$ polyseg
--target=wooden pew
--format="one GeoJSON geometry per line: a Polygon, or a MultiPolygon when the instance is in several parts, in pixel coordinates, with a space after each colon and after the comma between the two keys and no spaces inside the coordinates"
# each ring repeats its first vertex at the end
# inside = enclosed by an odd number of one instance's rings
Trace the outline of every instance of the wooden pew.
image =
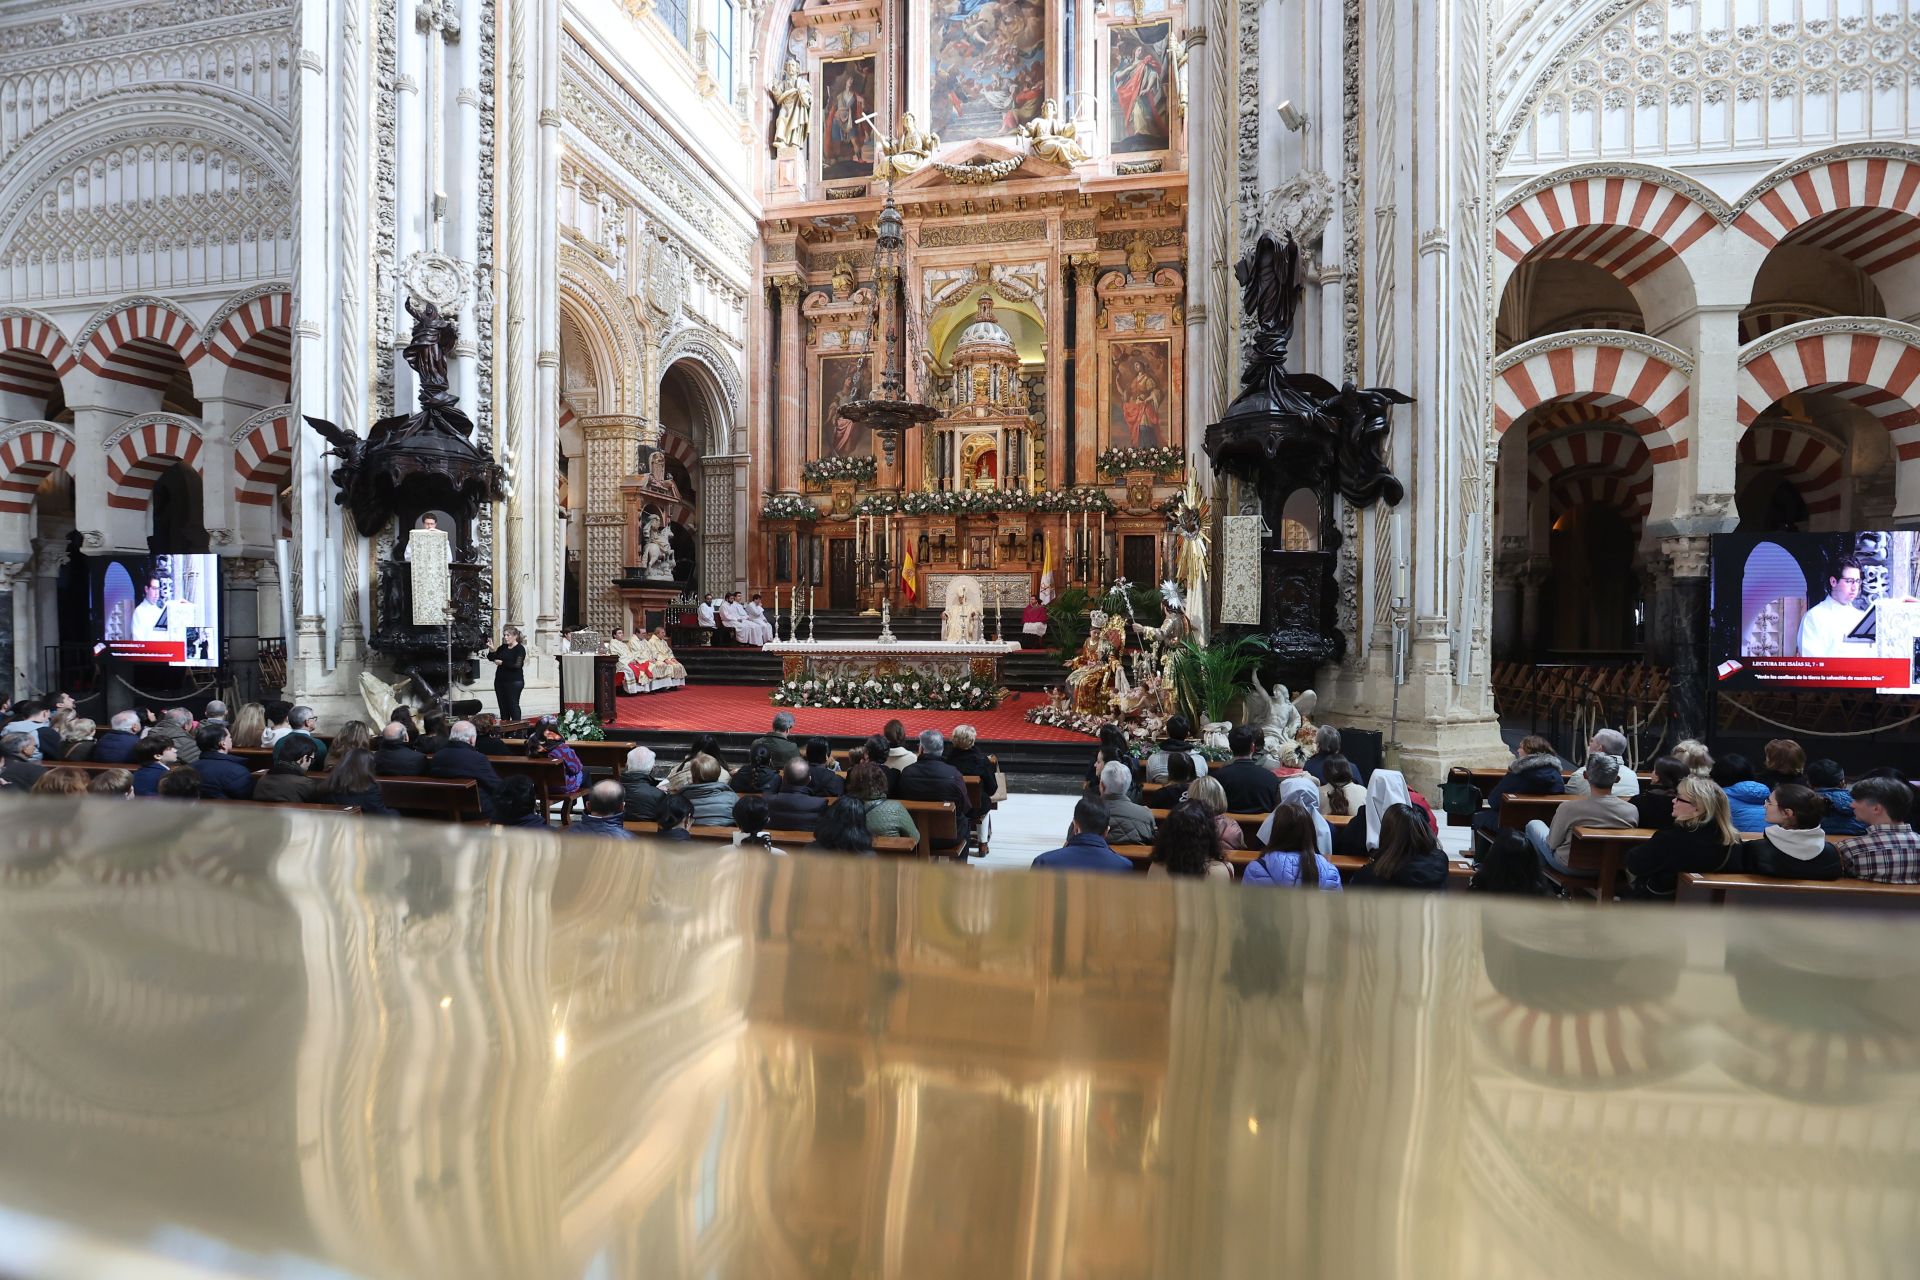
{"type": "Polygon", "coordinates": [[[452,823],[484,821],[477,782],[469,778],[455,779],[382,776],[376,779],[384,804],[404,816],[427,818],[452,823]]]}
{"type": "Polygon", "coordinates": [[[951,801],[899,800],[900,804],[907,810],[920,834],[917,856],[925,860],[936,855],[947,857],[964,857],[964,846],[954,805],[951,801]]]}
{"type": "MultiPolygon", "coordinates": [[[[1465,890],[1471,882],[1474,872],[1472,864],[1449,859],[1448,879],[1443,887],[1447,891],[1465,890]]],[[[1340,870],[1344,882],[1351,874],[1367,864],[1368,859],[1344,855],[1337,855],[1329,860],[1340,870]]]]}
{"type": "Polygon", "coordinates": [[[1678,880],[1677,901],[1719,905],[1748,903],[1757,906],[1799,906],[1864,908],[1906,912],[1920,909],[1920,885],[1884,883],[1847,878],[1835,880],[1802,880],[1727,873],[1683,873],[1678,880]]]}
{"type": "MultiPolygon", "coordinates": [[[[876,853],[891,856],[914,856],[918,848],[917,842],[905,837],[877,836],[872,839],[876,853]]],[[[815,833],[799,831],[769,831],[774,846],[783,849],[808,848],[816,843],[815,833]]],[[[688,829],[692,842],[731,844],[736,828],[695,826],[688,829]]],[[[658,836],[658,823],[650,821],[628,821],[622,824],[626,830],[640,836],[658,836]]]]}
{"type": "Polygon", "coordinates": [[[583,793],[565,791],[565,766],[552,758],[530,758],[518,756],[496,756],[488,758],[498,776],[504,779],[516,776],[526,776],[534,781],[539,812],[547,815],[556,801],[562,804],[561,827],[569,826],[573,801],[583,793]]]}
{"type": "MultiPolygon", "coordinates": [[[[1269,815],[1264,813],[1253,814],[1231,813],[1226,815],[1240,825],[1248,848],[1255,849],[1260,845],[1259,830],[1269,815]]],[[[1156,826],[1165,821],[1171,811],[1165,808],[1149,809],[1153,816],[1156,826]]]]}
{"type": "Polygon", "coordinates": [[[1529,821],[1537,819],[1551,825],[1555,811],[1561,804],[1580,797],[1568,795],[1521,795],[1509,794],[1503,796],[1499,817],[1499,825],[1504,829],[1523,830],[1529,821]]]}
{"type": "MultiPolygon", "coordinates": [[[[592,776],[598,774],[616,777],[624,770],[626,757],[637,743],[619,741],[571,740],[564,744],[572,749],[592,776]]],[[[514,757],[525,757],[525,739],[505,739],[505,743],[514,757]]]]}

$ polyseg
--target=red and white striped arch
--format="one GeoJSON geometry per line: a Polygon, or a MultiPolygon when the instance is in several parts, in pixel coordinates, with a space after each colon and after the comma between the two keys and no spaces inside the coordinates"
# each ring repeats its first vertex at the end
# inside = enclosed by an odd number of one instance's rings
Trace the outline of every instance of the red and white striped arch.
{"type": "Polygon", "coordinates": [[[23,514],[31,512],[37,491],[47,475],[69,470],[75,451],[75,443],[64,429],[50,423],[21,424],[0,436],[0,513],[23,514]]]}
{"type": "Polygon", "coordinates": [[[689,438],[675,431],[666,430],[661,433],[660,446],[670,457],[677,460],[686,467],[689,475],[697,478],[700,473],[700,455],[697,447],[689,438]]]}
{"type": "Polygon", "coordinates": [[[1834,313],[1823,308],[1792,302],[1780,301],[1752,306],[1742,311],[1738,324],[1739,341],[1743,346],[1789,325],[1809,320],[1829,317],[1834,313]]]}
{"type": "Polygon", "coordinates": [[[1871,277],[1920,255],[1920,217],[1902,210],[1867,207],[1853,207],[1823,214],[1791,231],[1781,243],[1827,249],[1850,261],[1871,277]]]}
{"type": "Polygon", "coordinates": [[[1500,254],[1516,264],[1539,251],[1548,257],[1578,260],[1603,268],[1631,286],[1668,263],[1718,224],[1713,213],[1690,197],[1644,177],[1569,178],[1523,197],[1503,210],[1496,224],[1495,246],[1500,254]]]}
{"type": "Polygon", "coordinates": [[[1811,514],[1816,515],[1840,511],[1845,463],[1840,452],[1820,437],[1778,423],[1762,422],[1743,433],[1738,449],[1738,459],[1743,465],[1787,472],[1811,514]]]}
{"type": "Polygon", "coordinates": [[[121,301],[89,322],[77,355],[81,366],[104,378],[163,392],[182,363],[190,369],[206,356],[206,348],[191,320],[173,304],[154,298],[138,298],[121,301]]]}
{"type": "Polygon", "coordinates": [[[217,327],[207,340],[214,357],[232,368],[276,381],[290,380],[293,309],[290,291],[276,290],[252,298],[217,320],[217,327]]]}
{"type": "MultiPolygon", "coordinates": [[[[1565,510],[1590,501],[1616,507],[1637,523],[1644,519],[1650,503],[1654,481],[1651,457],[1638,436],[1625,426],[1598,426],[1550,435],[1529,445],[1528,482],[1530,492],[1547,494],[1554,510],[1565,510]]],[[[1551,414],[1558,406],[1551,406],[1542,414],[1551,414]]]]}
{"type": "Polygon", "coordinates": [[[291,477],[295,431],[292,405],[284,405],[262,411],[251,418],[236,433],[234,459],[235,484],[234,496],[237,503],[255,506],[272,506],[291,477]]]}
{"type": "Polygon", "coordinates": [[[111,436],[107,452],[108,504],[116,508],[142,510],[148,506],[154,485],[161,474],[176,463],[184,463],[197,472],[204,473],[202,439],[189,421],[169,413],[151,413],[132,418],[111,436]]]}
{"type": "MultiPolygon", "coordinates": [[[[1805,227],[1837,211],[1855,209],[1883,211],[1920,218],[1920,163],[1899,157],[1841,155],[1825,162],[1794,168],[1765,180],[1732,225],[1769,250],[1805,227]]],[[[1904,235],[1883,239],[1898,223],[1842,221],[1834,223],[1833,235],[1869,254],[1865,260],[1853,253],[1848,256],[1868,271],[1882,270],[1914,251],[1904,235]]]]}
{"type": "Polygon", "coordinates": [[[76,366],[76,357],[64,336],[47,317],[22,309],[0,310],[0,393],[14,393],[36,398],[44,402],[51,398],[56,383],[76,366]]]}
{"type": "Polygon", "coordinates": [[[1805,391],[1825,392],[1851,401],[1876,417],[1887,430],[1900,459],[1920,457],[1920,328],[1888,321],[1872,321],[1873,331],[1852,331],[1862,322],[1846,320],[1814,320],[1786,327],[1753,345],[1740,356],[1737,414],[1741,427],[1751,427],[1764,411],[1783,397],[1805,391]]]}
{"type": "Polygon", "coordinates": [[[1510,349],[1496,365],[1495,398],[1495,430],[1502,434],[1525,413],[1557,400],[1570,400],[1608,410],[1640,436],[1654,464],[1686,456],[1689,444],[1681,429],[1689,413],[1689,375],[1679,367],[1685,356],[1674,347],[1671,360],[1651,353],[1640,344],[1651,344],[1655,351],[1666,347],[1653,339],[1636,338],[1634,347],[1599,336],[1549,335],[1510,349]]]}

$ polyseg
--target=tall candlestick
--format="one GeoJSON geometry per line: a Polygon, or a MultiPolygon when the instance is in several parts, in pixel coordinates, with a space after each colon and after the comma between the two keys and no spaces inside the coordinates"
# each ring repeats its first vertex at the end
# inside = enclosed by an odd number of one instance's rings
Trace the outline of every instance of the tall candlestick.
{"type": "Polygon", "coordinates": [[[814,609],[814,585],[809,582],[808,609],[808,632],[807,637],[808,643],[812,643],[815,638],[814,609]]]}

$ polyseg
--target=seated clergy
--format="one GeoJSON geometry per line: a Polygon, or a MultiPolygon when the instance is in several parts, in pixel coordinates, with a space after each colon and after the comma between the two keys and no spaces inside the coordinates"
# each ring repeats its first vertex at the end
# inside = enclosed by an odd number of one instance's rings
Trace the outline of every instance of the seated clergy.
{"type": "Polygon", "coordinates": [[[615,670],[621,693],[636,694],[648,691],[653,686],[653,665],[651,652],[641,644],[627,642],[625,631],[615,628],[606,642],[606,650],[616,658],[615,670]]]}
{"type": "Polygon", "coordinates": [[[753,629],[754,638],[749,643],[764,644],[776,639],[772,624],[768,619],[762,602],[763,597],[756,592],[744,607],[748,626],[753,629]]]}
{"type": "MultiPolygon", "coordinates": [[[[668,640],[665,626],[657,626],[645,641],[645,650],[651,657],[655,687],[684,685],[687,677],[686,669],[677,659],[668,640]]],[[[636,637],[635,648],[639,649],[639,641],[636,637]]]]}
{"type": "Polygon", "coordinates": [[[763,607],[756,618],[754,610],[742,597],[742,592],[729,593],[733,606],[734,628],[742,643],[757,646],[765,644],[772,639],[771,626],[765,619],[763,607]]]}

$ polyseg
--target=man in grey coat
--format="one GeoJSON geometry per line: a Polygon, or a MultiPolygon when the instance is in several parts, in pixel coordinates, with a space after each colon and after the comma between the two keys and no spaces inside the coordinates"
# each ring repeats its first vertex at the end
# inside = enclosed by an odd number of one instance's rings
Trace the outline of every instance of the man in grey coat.
{"type": "Polygon", "coordinates": [[[1155,825],[1152,812],[1144,806],[1133,802],[1129,797],[1132,780],[1131,770],[1125,762],[1114,760],[1103,765],[1099,777],[1102,795],[1109,813],[1109,826],[1106,834],[1109,845],[1151,844],[1155,836],[1155,825]]]}

